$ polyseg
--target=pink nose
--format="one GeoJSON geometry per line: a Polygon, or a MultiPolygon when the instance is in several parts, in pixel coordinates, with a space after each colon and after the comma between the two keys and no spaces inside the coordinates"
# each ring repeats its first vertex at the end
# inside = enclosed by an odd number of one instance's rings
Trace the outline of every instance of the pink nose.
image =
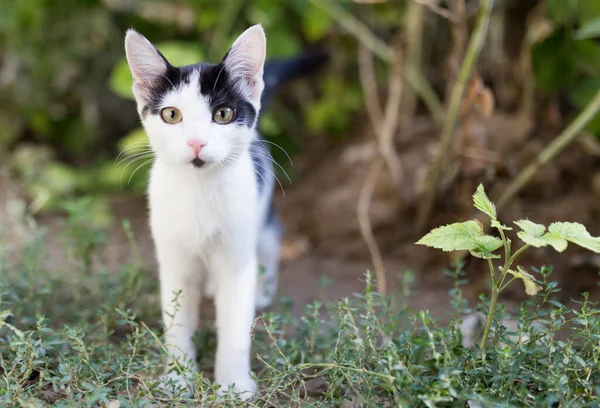
{"type": "Polygon", "coordinates": [[[192,147],[192,148],[197,157],[199,153],[206,144],[206,143],[201,141],[195,140],[188,140],[187,143],[188,146],[192,147]]]}

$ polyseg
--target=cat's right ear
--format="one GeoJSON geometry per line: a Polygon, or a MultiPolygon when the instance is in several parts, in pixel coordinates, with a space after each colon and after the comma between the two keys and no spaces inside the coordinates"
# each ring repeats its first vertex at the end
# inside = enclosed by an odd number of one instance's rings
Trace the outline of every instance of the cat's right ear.
{"type": "Polygon", "coordinates": [[[126,34],[125,39],[125,49],[127,61],[134,80],[134,90],[147,91],[152,84],[152,82],[166,74],[168,67],[168,62],[153,44],[141,34],[133,29],[129,29],[126,34]]]}

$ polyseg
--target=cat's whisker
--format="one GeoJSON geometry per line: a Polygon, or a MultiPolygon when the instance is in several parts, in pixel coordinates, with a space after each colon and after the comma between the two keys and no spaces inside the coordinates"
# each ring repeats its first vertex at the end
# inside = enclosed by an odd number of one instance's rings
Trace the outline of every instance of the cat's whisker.
{"type": "Polygon", "coordinates": [[[125,172],[126,169],[132,164],[137,161],[146,159],[150,158],[154,158],[154,154],[146,154],[148,155],[138,157],[130,162],[123,168],[121,173],[120,180],[121,187],[122,189],[123,181],[123,176],[125,172]]]}
{"type": "Polygon", "coordinates": [[[115,165],[119,165],[125,161],[137,158],[137,157],[148,154],[153,154],[152,150],[148,149],[145,149],[145,150],[137,152],[135,154],[128,156],[126,156],[119,161],[120,162],[115,163],[115,165]]]}
{"type": "Polygon", "coordinates": [[[278,183],[281,189],[284,196],[285,198],[285,192],[282,184],[275,174],[266,167],[259,163],[255,163],[255,164],[263,169],[273,176],[278,183]]]}
{"type": "Polygon", "coordinates": [[[121,156],[131,150],[135,150],[148,147],[150,146],[148,141],[144,140],[143,141],[139,141],[131,143],[124,147],[119,153],[115,160],[115,164],[118,161],[121,156]]]}
{"type": "Polygon", "coordinates": [[[152,158],[148,160],[147,160],[138,166],[130,176],[130,177],[127,184],[129,186],[132,179],[136,172],[144,166],[148,164],[153,162],[153,158],[152,158]]]}
{"type": "Polygon", "coordinates": [[[132,151],[135,152],[141,149],[146,150],[150,150],[150,146],[146,143],[147,144],[142,144],[128,145],[123,148],[119,153],[115,160],[115,162],[119,160],[119,159],[122,155],[127,154],[132,151]]]}
{"type": "Polygon", "coordinates": [[[264,150],[265,154],[263,155],[257,153],[259,152],[254,152],[250,151],[250,155],[257,154],[254,157],[262,158],[270,161],[281,169],[281,170],[285,175],[289,182],[292,183],[292,181],[287,172],[277,161],[273,159],[271,155],[267,152],[269,151],[264,150]]]}
{"type": "Polygon", "coordinates": [[[293,168],[293,162],[289,154],[281,146],[274,142],[263,139],[258,139],[260,140],[256,140],[260,143],[268,143],[280,149],[287,157],[290,162],[290,163],[293,168]]]}
{"type": "Polygon", "coordinates": [[[225,67],[224,64],[219,71],[219,72],[214,83],[212,93],[214,94],[215,89],[218,82],[220,76],[225,67]]]}

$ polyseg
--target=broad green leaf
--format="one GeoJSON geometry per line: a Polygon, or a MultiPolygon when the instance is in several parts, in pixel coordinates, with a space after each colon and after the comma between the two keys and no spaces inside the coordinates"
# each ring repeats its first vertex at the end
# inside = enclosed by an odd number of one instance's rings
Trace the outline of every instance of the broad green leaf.
{"type": "Polygon", "coordinates": [[[424,245],[440,249],[444,251],[467,250],[474,250],[479,244],[477,239],[483,235],[483,228],[480,222],[473,220],[451,224],[435,228],[419,240],[416,244],[424,245]]]}
{"type": "Polygon", "coordinates": [[[513,229],[512,227],[509,227],[502,224],[497,220],[492,220],[491,222],[491,226],[495,228],[503,230],[507,230],[509,231],[513,229]]]}
{"type": "Polygon", "coordinates": [[[517,233],[518,237],[526,243],[535,247],[543,247],[549,244],[539,238],[545,233],[546,227],[543,225],[535,223],[529,220],[520,220],[514,222],[522,231],[517,233]]]}
{"type": "Polygon", "coordinates": [[[553,232],[548,232],[539,239],[551,246],[557,251],[560,252],[564,251],[567,247],[567,242],[564,238],[557,234],[553,232]]]}
{"type": "Polygon", "coordinates": [[[475,238],[476,243],[476,247],[469,252],[476,257],[486,259],[500,258],[500,256],[493,254],[493,250],[494,251],[503,246],[503,241],[496,237],[488,235],[484,235],[475,238]]]}
{"type": "Polygon", "coordinates": [[[551,232],[545,232],[546,230],[545,226],[540,224],[535,223],[529,220],[519,220],[514,223],[523,230],[517,233],[518,237],[526,243],[537,248],[543,247],[549,245],[559,252],[561,252],[565,250],[567,246],[567,241],[558,234],[551,232]]]}
{"type": "Polygon", "coordinates": [[[474,206],[479,210],[488,215],[492,220],[496,220],[497,216],[496,209],[495,205],[489,199],[485,193],[484,188],[482,184],[480,184],[477,189],[473,196],[474,206]]]}
{"type": "Polygon", "coordinates": [[[587,21],[577,30],[575,34],[575,38],[580,39],[590,39],[600,37],[600,15],[594,18],[587,21]]]}
{"type": "Polygon", "coordinates": [[[517,271],[509,269],[508,272],[517,278],[521,279],[524,284],[526,293],[531,296],[536,295],[543,288],[535,282],[533,277],[530,273],[525,272],[523,268],[517,265],[517,271]]]}
{"type": "Polygon", "coordinates": [[[585,226],[579,223],[571,222],[554,222],[549,227],[549,231],[566,240],[580,246],[600,254],[600,238],[594,237],[590,235],[585,226]]]}

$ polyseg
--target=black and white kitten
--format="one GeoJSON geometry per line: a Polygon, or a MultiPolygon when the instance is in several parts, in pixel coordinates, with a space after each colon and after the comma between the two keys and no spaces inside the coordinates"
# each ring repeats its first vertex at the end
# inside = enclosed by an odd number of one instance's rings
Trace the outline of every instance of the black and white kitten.
{"type": "MultiPolygon", "coordinates": [[[[201,295],[214,296],[216,308],[217,346],[214,379],[225,389],[231,387],[244,398],[252,397],[256,388],[250,365],[251,331],[256,309],[270,305],[276,287],[279,258],[280,230],[272,206],[274,183],[272,160],[255,129],[261,107],[261,96],[265,86],[263,78],[266,50],[266,38],[261,25],[254,25],[240,35],[219,64],[200,63],[182,67],[173,67],[151,42],[134,30],[128,30],[125,40],[126,56],[134,79],[133,88],[139,114],[156,158],[151,171],[149,189],[150,224],[159,266],[162,308],[166,346],[170,355],[182,365],[192,362],[192,369],[197,369],[192,338],[198,323],[201,295]],[[259,265],[265,269],[259,275],[259,265]]],[[[183,384],[187,383],[184,376],[167,370],[166,375],[183,384]]]]}

